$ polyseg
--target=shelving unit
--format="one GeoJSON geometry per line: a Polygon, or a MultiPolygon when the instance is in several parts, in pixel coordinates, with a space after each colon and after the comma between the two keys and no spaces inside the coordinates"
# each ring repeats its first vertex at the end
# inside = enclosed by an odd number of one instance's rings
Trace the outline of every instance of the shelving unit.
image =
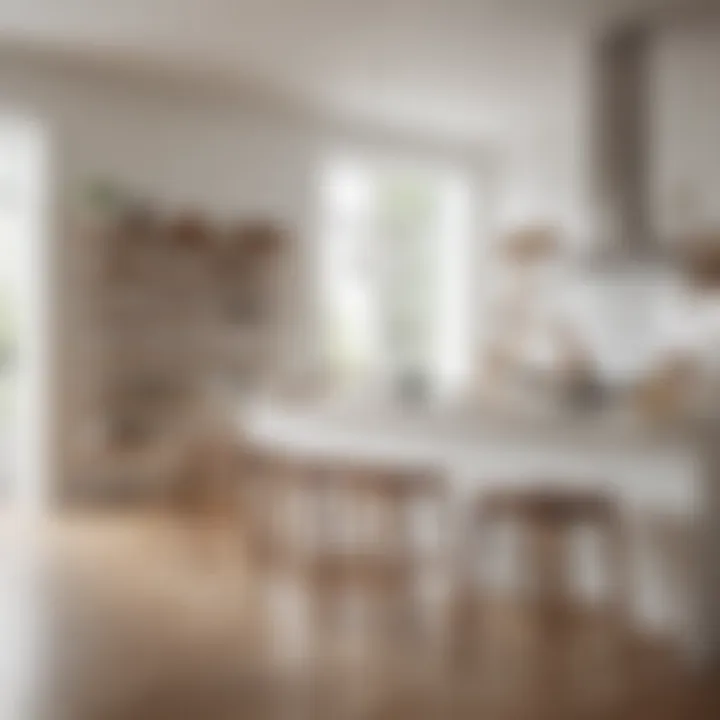
{"type": "Polygon", "coordinates": [[[270,223],[240,223],[228,230],[193,217],[164,220],[148,217],[119,219],[94,232],[101,249],[93,290],[99,379],[99,400],[102,429],[85,490],[135,495],[171,484],[192,433],[197,432],[213,413],[222,415],[224,402],[232,406],[271,381],[277,364],[280,317],[281,261],[284,245],[283,234],[270,223]]]}

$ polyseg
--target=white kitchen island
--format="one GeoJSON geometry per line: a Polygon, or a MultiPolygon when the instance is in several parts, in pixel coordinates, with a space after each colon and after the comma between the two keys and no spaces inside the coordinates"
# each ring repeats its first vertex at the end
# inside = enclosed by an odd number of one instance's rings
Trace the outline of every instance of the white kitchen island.
{"type": "Polygon", "coordinates": [[[563,483],[603,488],[616,493],[629,517],[651,513],[682,519],[691,545],[684,580],[659,580],[653,568],[652,552],[632,548],[634,609],[637,617],[653,627],[675,634],[682,642],[692,662],[703,663],[720,656],[720,603],[715,602],[720,581],[714,549],[719,546],[717,481],[720,477],[713,422],[652,429],[636,420],[599,414],[536,413],[522,416],[469,408],[413,409],[386,405],[362,406],[265,402],[252,405],[242,415],[243,429],[255,443],[299,457],[435,469],[447,477],[460,512],[467,498],[487,486],[501,484],[563,483]],[[682,591],[682,608],[668,611],[668,593],[682,591]]]}

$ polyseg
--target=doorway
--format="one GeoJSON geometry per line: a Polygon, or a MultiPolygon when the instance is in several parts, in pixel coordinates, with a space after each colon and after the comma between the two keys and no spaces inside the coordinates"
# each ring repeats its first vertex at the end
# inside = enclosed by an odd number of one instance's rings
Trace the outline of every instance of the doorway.
{"type": "Polygon", "coordinates": [[[48,362],[46,310],[47,274],[45,246],[47,167],[48,143],[43,127],[35,121],[0,116],[0,502],[11,511],[36,511],[45,505],[47,484],[46,459],[47,378],[46,367],[48,362]]]}

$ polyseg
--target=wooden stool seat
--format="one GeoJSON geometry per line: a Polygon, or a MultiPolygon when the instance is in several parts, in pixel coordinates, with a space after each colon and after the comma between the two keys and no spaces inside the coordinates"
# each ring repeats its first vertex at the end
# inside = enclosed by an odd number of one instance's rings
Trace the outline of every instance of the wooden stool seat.
{"type": "Polygon", "coordinates": [[[494,489],[483,493],[477,501],[476,520],[481,529],[498,521],[510,521],[519,524],[526,541],[528,566],[536,599],[547,607],[557,607],[566,600],[567,591],[571,583],[569,576],[569,531],[582,527],[590,527],[598,532],[604,543],[606,564],[611,598],[616,610],[621,611],[624,606],[628,579],[625,566],[627,550],[620,506],[612,495],[599,489],[556,486],[547,484],[535,487],[494,489]]]}
{"type": "Polygon", "coordinates": [[[382,590],[406,582],[413,566],[412,557],[405,558],[373,551],[351,552],[338,550],[322,552],[311,558],[304,566],[308,576],[312,582],[325,589],[342,586],[382,590]]]}
{"type": "Polygon", "coordinates": [[[553,488],[494,490],[483,494],[478,503],[478,510],[481,516],[516,518],[528,522],[556,525],[570,525],[586,523],[602,523],[612,521],[617,515],[617,506],[613,499],[601,491],[577,489],[553,488]]]}

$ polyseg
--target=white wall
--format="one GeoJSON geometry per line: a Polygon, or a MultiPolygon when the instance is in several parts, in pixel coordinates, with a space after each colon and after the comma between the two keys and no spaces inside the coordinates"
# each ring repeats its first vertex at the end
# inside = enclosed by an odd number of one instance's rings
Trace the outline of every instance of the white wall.
{"type": "Polygon", "coordinates": [[[582,240],[589,232],[591,161],[589,150],[591,127],[590,44],[588,40],[576,43],[567,51],[564,64],[552,66],[545,75],[541,87],[528,86],[523,100],[521,86],[515,89],[520,95],[516,102],[522,110],[517,124],[509,124],[496,141],[496,196],[495,219],[499,235],[518,226],[539,224],[555,227],[569,235],[571,240],[582,240]]]}
{"type": "Polygon", "coordinates": [[[653,179],[653,198],[658,229],[665,235],[671,235],[688,228],[706,226],[720,227],[720,21],[706,20],[667,28],[659,33],[654,52],[654,125],[652,139],[654,154],[653,179]]]}
{"type": "Polygon", "coordinates": [[[91,423],[97,408],[95,361],[93,353],[91,276],[94,257],[92,238],[79,232],[77,215],[88,180],[107,177],[167,206],[195,208],[219,220],[268,215],[286,226],[296,242],[288,350],[288,359],[300,365],[311,361],[314,335],[311,284],[316,201],[316,171],[322,154],[338,144],[366,144],[459,161],[475,172],[481,161],[474,149],[431,140],[394,135],[390,132],[331,124],[295,109],[230,99],[196,88],[181,91],[174,85],[104,75],[76,68],[54,67],[45,61],[8,59],[0,67],[0,113],[33,117],[47,126],[52,149],[52,190],[55,196],[51,231],[56,355],[52,363],[56,391],[55,436],[60,485],[73,473],[78,439],[91,423]]]}

